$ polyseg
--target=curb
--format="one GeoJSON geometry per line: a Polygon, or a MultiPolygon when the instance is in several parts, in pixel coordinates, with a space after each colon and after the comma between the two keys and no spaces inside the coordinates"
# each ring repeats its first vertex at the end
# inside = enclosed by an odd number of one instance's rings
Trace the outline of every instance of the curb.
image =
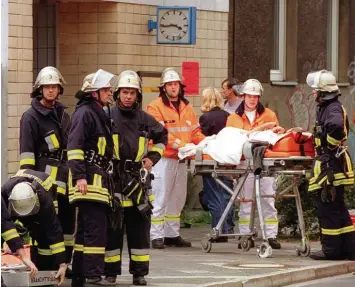
{"type": "Polygon", "coordinates": [[[347,262],[333,263],[319,265],[312,267],[296,268],[285,271],[275,272],[267,275],[263,275],[253,276],[249,279],[243,280],[230,280],[222,282],[218,282],[202,285],[205,287],[279,287],[319,279],[341,275],[347,274],[355,271],[355,261],[345,261],[347,262]]]}

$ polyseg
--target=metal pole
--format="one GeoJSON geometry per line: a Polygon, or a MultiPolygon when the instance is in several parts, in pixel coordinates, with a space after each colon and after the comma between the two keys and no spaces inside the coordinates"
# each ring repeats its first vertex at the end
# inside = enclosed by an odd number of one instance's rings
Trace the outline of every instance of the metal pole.
{"type": "Polygon", "coordinates": [[[7,120],[7,114],[8,92],[8,28],[9,30],[8,21],[8,0],[2,0],[1,5],[1,118],[0,122],[1,128],[1,185],[5,182],[7,178],[7,164],[8,160],[7,145],[7,129],[8,125],[7,120]]]}

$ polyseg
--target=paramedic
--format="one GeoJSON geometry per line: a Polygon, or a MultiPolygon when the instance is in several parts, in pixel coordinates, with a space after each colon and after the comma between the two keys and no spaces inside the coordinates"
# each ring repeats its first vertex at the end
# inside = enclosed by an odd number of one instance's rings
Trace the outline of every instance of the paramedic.
{"type": "MultiPolygon", "coordinates": [[[[250,79],[245,82],[241,92],[243,101],[234,114],[230,115],[227,121],[227,126],[233,127],[250,131],[259,127],[270,124],[274,131],[277,132],[283,133],[284,129],[278,126],[278,120],[275,113],[261,104],[260,99],[263,95],[263,88],[260,82],[255,79],[250,79]]],[[[278,222],[277,211],[275,207],[275,199],[270,197],[261,199],[262,209],[264,213],[265,225],[266,229],[265,230],[266,236],[270,245],[273,249],[278,249],[282,248],[276,237],[278,233],[278,222]]],[[[245,234],[250,233],[250,226],[251,207],[252,203],[248,202],[241,202],[239,214],[239,229],[241,234],[245,234]]],[[[272,187],[274,178],[268,177],[263,177],[260,182],[261,194],[264,195],[274,195],[275,193],[272,187]]],[[[243,187],[244,197],[251,200],[254,187],[254,175],[249,174],[243,187]]]]}
{"type": "Polygon", "coordinates": [[[178,157],[178,148],[182,147],[187,143],[191,143],[198,144],[204,137],[200,129],[197,116],[192,106],[184,96],[184,87],[180,74],[172,68],[167,68],[162,72],[160,87],[160,96],[147,106],[147,112],[166,128],[168,132],[168,143],[162,159],[153,167],[154,180],[152,184],[154,199],[154,206],[151,223],[151,232],[152,248],[163,249],[164,245],[182,247],[191,247],[191,242],[184,239],[179,235],[180,225],[180,215],[185,203],[187,191],[187,178],[186,163],[179,162],[178,157]]]}
{"type": "Polygon", "coordinates": [[[83,286],[85,281],[91,284],[99,284],[104,280],[100,276],[104,274],[104,263],[107,229],[107,221],[109,209],[112,204],[112,185],[110,179],[110,174],[112,170],[113,142],[111,134],[112,123],[102,108],[108,104],[112,95],[111,91],[114,75],[100,69],[95,73],[87,75],[84,79],[82,87],[75,96],[79,101],[72,116],[72,122],[68,142],[68,165],[70,169],[68,182],[70,203],[78,206],[77,229],[74,248],[73,265],[73,274],[72,287],[83,286]]]}
{"type": "MultiPolygon", "coordinates": [[[[210,136],[218,134],[226,125],[227,120],[229,113],[223,109],[223,100],[219,91],[214,88],[206,88],[202,93],[202,103],[201,110],[203,114],[199,117],[199,122],[202,132],[206,136],[210,136]]],[[[231,197],[232,196],[218,184],[211,175],[203,175],[203,200],[211,214],[212,220],[212,228],[216,227],[231,197]]],[[[221,231],[223,234],[234,233],[235,219],[235,206],[233,206],[228,214],[225,222],[221,231]]],[[[227,186],[233,189],[233,181],[225,176],[220,178],[227,186]]],[[[220,237],[215,240],[215,242],[227,242],[229,237],[220,237]]]]}
{"type": "MultiPolygon", "coordinates": [[[[19,220],[29,232],[32,242],[30,249],[32,262],[28,259],[26,265],[30,266],[31,272],[36,272],[36,267],[40,270],[53,270],[58,269],[56,276],[60,285],[64,280],[67,267],[66,260],[66,253],[62,228],[53,203],[53,197],[55,196],[57,187],[51,177],[45,173],[28,169],[19,170],[14,176],[13,176],[2,186],[1,191],[2,200],[5,205],[5,214],[3,203],[2,206],[2,228],[6,228],[3,225],[4,215],[8,219],[19,220]],[[31,266],[34,262],[35,266],[31,266]]],[[[17,236],[16,229],[11,228],[6,231],[2,229],[2,235],[5,240],[9,242],[14,241],[17,236]]]]}
{"type": "Polygon", "coordinates": [[[354,186],[354,173],[352,167],[352,162],[344,144],[348,137],[349,129],[349,123],[346,111],[338,99],[341,94],[334,75],[331,72],[324,70],[314,72],[307,75],[307,84],[313,88],[313,93],[317,106],[316,117],[316,121],[313,132],[315,147],[316,145],[316,157],[313,169],[313,177],[310,179],[308,191],[316,193],[317,211],[320,223],[322,251],[311,252],[310,257],[315,260],[337,260],[342,259],[355,260],[355,229],[353,225],[346,206],[344,202],[344,186],[354,186]]]}

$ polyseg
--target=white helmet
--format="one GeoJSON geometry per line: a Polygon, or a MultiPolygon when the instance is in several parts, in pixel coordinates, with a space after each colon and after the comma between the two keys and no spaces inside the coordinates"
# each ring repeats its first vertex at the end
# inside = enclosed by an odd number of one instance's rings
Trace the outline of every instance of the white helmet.
{"type": "Polygon", "coordinates": [[[32,188],[31,183],[27,182],[22,182],[15,185],[12,190],[9,199],[9,209],[12,216],[27,216],[35,214],[39,211],[40,206],[38,197],[32,188]]]}
{"type": "Polygon", "coordinates": [[[307,77],[306,81],[309,86],[318,91],[329,92],[329,93],[339,91],[339,87],[337,85],[335,76],[330,72],[326,70],[323,70],[315,72],[310,72],[307,76],[307,77]]]}
{"type": "Polygon", "coordinates": [[[240,94],[242,95],[244,94],[256,96],[262,96],[264,91],[263,87],[259,81],[255,79],[248,79],[250,80],[246,80],[243,86],[242,90],[240,94]]]}
{"type": "Polygon", "coordinates": [[[61,87],[60,92],[61,95],[63,92],[63,85],[66,84],[65,80],[61,74],[56,68],[51,66],[46,66],[48,67],[43,68],[39,73],[34,84],[32,94],[31,92],[31,97],[35,97],[35,96],[39,95],[39,88],[44,85],[58,85],[61,87]]]}
{"type": "Polygon", "coordinates": [[[117,81],[117,77],[113,74],[108,72],[101,69],[99,69],[96,73],[92,73],[88,75],[84,78],[82,88],[76,93],[75,97],[79,99],[81,98],[88,93],[96,91],[105,88],[111,88],[114,86],[114,82],[117,81]]]}
{"type": "Polygon", "coordinates": [[[241,91],[241,95],[245,94],[252,95],[257,95],[261,97],[263,93],[263,88],[261,84],[258,80],[254,79],[249,79],[246,81],[245,82],[241,91]]]}
{"type": "Polygon", "coordinates": [[[121,72],[118,78],[117,90],[121,88],[133,88],[137,89],[141,94],[142,90],[142,83],[140,78],[137,73],[131,70],[127,70],[122,72],[121,72]]]}
{"type": "Polygon", "coordinates": [[[183,79],[181,75],[173,68],[169,67],[171,68],[167,68],[163,71],[161,76],[160,87],[163,87],[165,83],[171,82],[178,81],[182,84],[183,79]]]}

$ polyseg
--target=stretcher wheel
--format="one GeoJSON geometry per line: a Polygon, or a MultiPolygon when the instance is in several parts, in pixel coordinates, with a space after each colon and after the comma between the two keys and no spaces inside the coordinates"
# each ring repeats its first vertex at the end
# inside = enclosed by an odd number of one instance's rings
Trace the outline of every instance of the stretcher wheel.
{"type": "Polygon", "coordinates": [[[259,231],[255,230],[251,238],[251,239],[255,241],[258,237],[258,232],[259,231]]]}
{"type": "Polygon", "coordinates": [[[249,251],[251,247],[252,243],[252,240],[249,238],[242,238],[240,242],[242,251],[249,251]]]}
{"type": "Polygon", "coordinates": [[[302,248],[303,246],[302,247],[303,243],[301,246],[301,247],[296,249],[296,253],[298,257],[299,256],[308,257],[310,255],[311,249],[310,244],[307,240],[304,244],[304,248],[302,248]]]}
{"type": "Polygon", "coordinates": [[[257,250],[258,254],[259,257],[262,258],[266,258],[272,255],[272,249],[270,245],[268,243],[264,242],[263,242],[257,250]]]}
{"type": "Polygon", "coordinates": [[[202,250],[206,253],[209,253],[211,251],[212,247],[212,242],[209,240],[202,240],[201,243],[202,250]]]}

